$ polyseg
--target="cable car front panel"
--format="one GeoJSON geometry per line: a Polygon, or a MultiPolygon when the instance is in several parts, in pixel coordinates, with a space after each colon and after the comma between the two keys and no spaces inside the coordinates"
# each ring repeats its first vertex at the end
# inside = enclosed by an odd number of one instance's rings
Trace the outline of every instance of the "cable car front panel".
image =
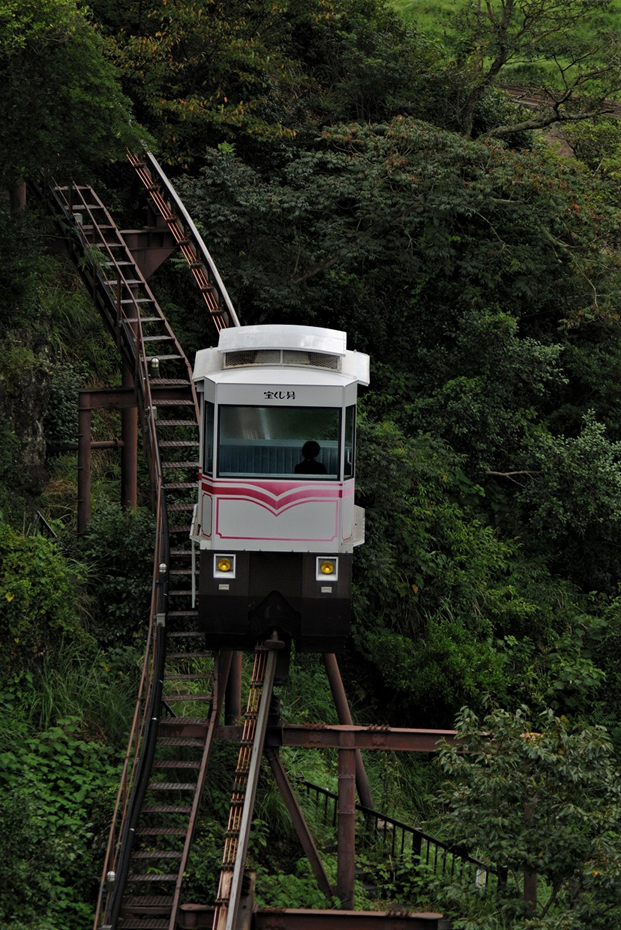
{"type": "MultiPolygon", "coordinates": [[[[343,647],[349,634],[352,556],[354,546],[363,541],[363,511],[354,505],[355,417],[357,383],[364,380],[364,355],[334,371],[293,365],[253,365],[223,368],[221,349],[199,352],[194,376],[202,402],[203,431],[199,496],[191,536],[200,545],[199,622],[211,647],[253,648],[259,638],[276,627],[305,651],[335,651],[343,647]]],[[[335,333],[303,327],[278,327],[279,335],[283,329],[315,333],[335,333]]],[[[256,345],[256,331],[271,327],[252,327],[256,345]]]]}

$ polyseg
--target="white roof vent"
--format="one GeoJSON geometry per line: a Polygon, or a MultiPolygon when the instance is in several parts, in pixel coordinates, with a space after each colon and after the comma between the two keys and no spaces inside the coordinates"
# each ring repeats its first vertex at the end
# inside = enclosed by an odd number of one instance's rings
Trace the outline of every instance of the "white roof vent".
{"type": "Polygon", "coordinates": [[[322,353],[288,349],[283,350],[273,349],[257,350],[252,351],[246,350],[225,353],[223,359],[223,369],[238,367],[264,365],[274,367],[288,366],[322,368],[334,371],[339,371],[341,367],[341,357],[322,353]]]}

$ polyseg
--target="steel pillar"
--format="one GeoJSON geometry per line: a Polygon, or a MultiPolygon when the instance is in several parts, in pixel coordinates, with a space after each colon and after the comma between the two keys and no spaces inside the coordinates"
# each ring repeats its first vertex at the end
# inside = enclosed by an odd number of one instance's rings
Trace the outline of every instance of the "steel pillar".
{"type": "Polygon", "coordinates": [[[337,893],[343,910],[354,910],[355,871],[355,847],[356,757],[354,734],[344,733],[339,749],[338,800],[338,832],[337,893]]]}
{"type": "Polygon", "coordinates": [[[225,724],[232,725],[239,721],[241,714],[242,655],[240,652],[232,652],[231,665],[228,680],[225,698],[225,724]]]}
{"type": "MultiPolygon", "coordinates": [[[[337,660],[335,654],[323,653],[323,659],[339,721],[343,725],[353,725],[353,722],[337,660]]],[[[356,758],[356,783],[361,805],[371,810],[375,809],[368,779],[360,751],[357,749],[355,754],[356,758]]]]}
{"type": "Polygon", "coordinates": [[[231,671],[231,659],[234,654],[229,650],[221,650],[217,655],[217,682],[218,686],[216,698],[217,697],[218,716],[220,716],[220,711],[224,704],[226,692],[228,689],[228,683],[231,671]]]}
{"type": "MultiPolygon", "coordinates": [[[[137,403],[133,386],[127,386],[120,389],[83,389],[78,392],[78,499],[77,530],[79,535],[84,532],[90,519],[91,509],[91,452],[93,448],[121,448],[123,462],[131,462],[129,469],[122,467],[122,501],[125,506],[135,507],[137,503],[137,403]],[[134,427],[124,432],[122,441],[104,442],[91,442],[91,410],[103,408],[120,409],[123,417],[127,414],[133,414],[134,427]]],[[[72,444],[66,444],[69,449],[72,444]]]]}

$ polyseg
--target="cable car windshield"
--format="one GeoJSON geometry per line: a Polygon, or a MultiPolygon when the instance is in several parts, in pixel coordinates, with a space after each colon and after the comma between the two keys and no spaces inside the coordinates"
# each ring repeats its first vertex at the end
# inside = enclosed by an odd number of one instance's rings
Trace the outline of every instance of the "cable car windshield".
{"type": "Polygon", "coordinates": [[[219,410],[219,461],[218,474],[222,477],[244,477],[267,476],[309,479],[338,480],[340,470],[340,434],[341,408],[299,408],[220,405],[219,410]]]}

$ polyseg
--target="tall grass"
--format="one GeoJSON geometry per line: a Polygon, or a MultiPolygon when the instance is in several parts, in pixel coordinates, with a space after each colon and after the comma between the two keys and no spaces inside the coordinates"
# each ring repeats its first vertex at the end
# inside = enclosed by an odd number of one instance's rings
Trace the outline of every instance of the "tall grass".
{"type": "Polygon", "coordinates": [[[77,719],[85,738],[124,745],[134,709],[138,670],[114,670],[103,653],[88,654],[81,645],[64,642],[56,656],[45,659],[36,686],[27,699],[24,714],[32,729],[40,733],[68,718],[77,719]]]}

